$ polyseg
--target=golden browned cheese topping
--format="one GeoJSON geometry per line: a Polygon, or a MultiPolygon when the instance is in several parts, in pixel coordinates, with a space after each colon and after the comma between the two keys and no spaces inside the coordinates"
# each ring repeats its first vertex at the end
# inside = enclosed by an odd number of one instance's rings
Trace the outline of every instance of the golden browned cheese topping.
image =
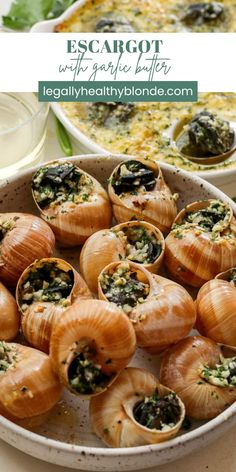
{"type": "Polygon", "coordinates": [[[95,0],[87,0],[82,7],[77,10],[71,17],[56,27],[56,31],[61,32],[129,32],[133,31],[138,32],[233,32],[236,30],[236,0],[224,0],[214,1],[206,0],[201,2],[194,0],[95,0]]]}
{"type": "Polygon", "coordinates": [[[124,108],[119,104],[119,112],[112,104],[76,103],[62,103],[61,106],[73,124],[92,140],[102,147],[112,152],[146,157],[176,165],[186,170],[193,171],[231,168],[236,166],[235,156],[232,156],[222,163],[215,165],[201,165],[191,162],[181,155],[172,140],[170,130],[178,120],[190,120],[195,115],[204,110],[213,113],[230,122],[236,121],[236,94],[230,93],[200,93],[198,102],[157,103],[135,103],[132,109],[127,109],[127,103],[124,108]]]}

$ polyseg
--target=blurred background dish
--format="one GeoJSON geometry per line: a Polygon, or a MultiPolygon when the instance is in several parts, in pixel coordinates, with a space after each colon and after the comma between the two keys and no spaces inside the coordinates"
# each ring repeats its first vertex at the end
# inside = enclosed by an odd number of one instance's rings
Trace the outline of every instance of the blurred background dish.
{"type": "Polygon", "coordinates": [[[185,0],[178,2],[175,0],[143,0],[141,9],[139,0],[132,0],[130,3],[125,0],[108,0],[104,2],[101,0],[78,0],[69,8],[58,19],[39,23],[34,26],[32,32],[132,32],[211,32],[234,32],[236,29],[236,18],[235,5],[233,0],[225,0],[218,2],[207,1],[198,3],[193,0],[185,0]]]}
{"type": "Polygon", "coordinates": [[[12,175],[20,169],[38,162],[44,158],[44,147],[46,135],[46,129],[47,117],[49,109],[49,105],[45,103],[39,103],[35,94],[31,93],[0,93],[0,153],[1,157],[0,166],[1,178],[6,178],[12,175]]]}

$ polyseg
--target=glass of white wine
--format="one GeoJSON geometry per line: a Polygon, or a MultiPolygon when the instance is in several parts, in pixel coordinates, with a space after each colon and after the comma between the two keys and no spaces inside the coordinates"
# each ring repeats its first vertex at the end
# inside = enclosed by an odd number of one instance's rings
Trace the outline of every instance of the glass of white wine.
{"type": "Polygon", "coordinates": [[[36,94],[32,93],[0,93],[0,179],[4,179],[14,174],[20,170],[41,161],[44,157],[44,147],[46,135],[46,128],[49,105],[46,103],[39,103],[36,94]]]}

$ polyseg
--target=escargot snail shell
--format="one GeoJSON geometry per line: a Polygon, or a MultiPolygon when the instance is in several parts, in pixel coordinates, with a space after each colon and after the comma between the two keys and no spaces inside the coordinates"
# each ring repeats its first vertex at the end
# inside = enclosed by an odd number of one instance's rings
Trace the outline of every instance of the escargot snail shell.
{"type": "Polygon", "coordinates": [[[211,340],[201,336],[194,336],[183,339],[174,346],[164,353],[161,369],[160,377],[162,382],[177,393],[185,405],[187,415],[197,419],[211,419],[220,413],[232,403],[236,400],[236,387],[221,387],[210,383],[201,377],[201,373],[206,366],[213,367],[220,363],[221,355],[221,349],[216,343],[211,340]]]}
{"type": "Polygon", "coordinates": [[[151,396],[157,391],[162,399],[162,397],[171,393],[170,389],[160,384],[157,378],[149,372],[143,369],[135,368],[128,368],[121,372],[115,381],[106,391],[90,400],[90,416],[94,432],[109,446],[114,447],[130,447],[163,442],[176,435],[182,424],[185,413],[184,405],[179,398],[178,401],[181,411],[180,417],[176,424],[167,429],[151,429],[140,424],[134,417],[133,410],[136,404],[151,396]]]}
{"type": "Polygon", "coordinates": [[[1,282],[0,285],[0,340],[9,341],[13,340],[17,335],[20,324],[20,314],[18,310],[16,302],[14,298],[11,294],[4,286],[1,282]]]}
{"type": "Polygon", "coordinates": [[[13,362],[5,372],[1,372],[0,379],[1,398],[0,399],[0,414],[17,423],[28,426],[31,425],[40,424],[60,398],[62,388],[59,383],[57,376],[53,372],[49,358],[47,355],[35,349],[25,346],[19,344],[11,343],[1,343],[0,348],[9,350],[9,355],[13,362]]]}
{"type": "MultiPolygon", "coordinates": [[[[70,162],[49,162],[36,172],[33,178],[33,197],[42,217],[49,225],[52,229],[57,239],[63,247],[68,247],[83,244],[90,235],[99,230],[110,226],[112,214],[111,207],[107,193],[97,180],[70,162]],[[89,195],[86,191],[77,202],[74,199],[70,200],[66,197],[65,201],[53,201],[44,208],[37,198],[37,191],[35,187],[40,171],[45,172],[51,169],[61,168],[63,166],[70,166],[87,179],[90,183],[89,195]]],[[[75,192],[75,197],[79,194],[75,192]]]]}
{"type": "Polygon", "coordinates": [[[53,233],[49,226],[41,219],[33,215],[22,213],[5,213],[0,215],[0,245],[1,249],[0,256],[0,280],[11,287],[15,286],[21,274],[26,268],[30,264],[36,259],[52,256],[55,244],[55,238],[53,233]]]}
{"type": "Polygon", "coordinates": [[[49,350],[49,344],[53,323],[58,320],[58,319],[67,308],[78,300],[82,299],[93,298],[85,282],[75,269],[67,262],[58,258],[46,258],[35,262],[28,267],[23,273],[18,282],[16,292],[16,298],[19,309],[22,314],[22,328],[24,336],[31,345],[43,351],[48,352],[49,350]],[[29,275],[47,264],[55,264],[57,268],[67,273],[70,271],[73,275],[73,286],[68,296],[63,304],[47,301],[33,301],[26,310],[22,310],[22,305],[24,302],[22,299],[22,295],[23,287],[29,275]]]}
{"type": "Polygon", "coordinates": [[[202,286],[198,294],[196,302],[197,312],[197,328],[200,333],[219,343],[230,345],[236,347],[236,287],[230,281],[217,278],[208,282],[202,286]]]}
{"type": "MultiPolygon", "coordinates": [[[[116,303],[124,309],[133,323],[137,339],[137,345],[153,353],[161,352],[172,344],[175,343],[187,335],[193,327],[196,319],[196,312],[193,300],[186,290],[181,286],[174,282],[157,275],[152,274],[143,267],[132,262],[125,261],[111,263],[102,271],[99,277],[99,298],[116,303]],[[103,288],[103,281],[107,273],[110,277],[119,268],[124,268],[136,275],[137,280],[145,284],[148,288],[148,294],[144,300],[137,300],[137,303],[127,311],[126,306],[129,302],[125,300],[124,304],[119,303],[109,296],[107,297],[106,292],[103,288]]],[[[129,299],[131,291],[127,289],[127,300],[129,299]]]]}
{"type": "Polygon", "coordinates": [[[154,262],[141,263],[141,265],[151,272],[157,272],[163,260],[165,244],[163,235],[158,229],[149,223],[144,221],[129,221],[112,227],[114,228],[102,230],[92,235],[85,243],[82,249],[80,257],[80,270],[91,291],[96,294],[98,287],[98,277],[100,273],[109,263],[126,259],[131,260],[132,258],[128,253],[127,246],[129,245],[129,241],[125,233],[130,230],[140,229],[150,234],[156,241],[160,248],[160,252],[153,261],[154,262]]]}
{"type": "Polygon", "coordinates": [[[109,180],[108,192],[112,203],[113,211],[116,221],[119,223],[125,222],[132,219],[144,220],[152,224],[160,229],[164,233],[168,232],[173,222],[177,212],[175,198],[172,194],[164,179],[159,165],[154,161],[136,158],[130,160],[124,161],[115,168],[109,180]],[[154,177],[154,184],[150,190],[146,189],[142,186],[133,191],[127,187],[127,190],[117,194],[114,184],[116,177],[123,167],[135,162],[143,165],[145,169],[152,172],[154,177]]]}
{"type": "MultiPolygon", "coordinates": [[[[113,304],[98,300],[84,300],[71,306],[58,321],[54,326],[50,343],[50,356],[55,372],[58,372],[61,382],[71,391],[76,394],[80,394],[89,395],[98,394],[110,384],[121,370],[125,368],[134,354],[136,346],[136,340],[133,326],[123,312],[113,304]],[[73,387],[70,376],[72,363],[82,355],[85,362],[85,368],[88,363],[92,363],[100,372],[105,378],[102,386],[98,384],[91,392],[88,385],[82,385],[81,389],[73,387]]],[[[89,382],[87,378],[85,382],[89,382]]]]}
{"type": "Polygon", "coordinates": [[[172,229],[166,239],[165,264],[174,278],[181,282],[192,286],[199,287],[216,276],[220,272],[225,270],[236,264],[236,228],[235,219],[233,215],[232,209],[229,205],[217,200],[207,200],[192,203],[182,210],[176,218],[172,229]],[[191,214],[199,212],[207,212],[210,207],[219,204],[225,209],[226,215],[210,230],[205,229],[193,221],[192,223],[185,223],[184,218],[191,214]]]}

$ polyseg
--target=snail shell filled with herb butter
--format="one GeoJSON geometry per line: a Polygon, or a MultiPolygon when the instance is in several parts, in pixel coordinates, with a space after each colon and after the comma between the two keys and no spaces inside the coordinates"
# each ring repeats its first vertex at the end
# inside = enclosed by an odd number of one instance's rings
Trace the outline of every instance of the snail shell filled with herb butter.
{"type": "Polygon", "coordinates": [[[187,415],[196,419],[203,420],[211,419],[219,414],[236,400],[236,352],[231,352],[232,357],[223,358],[221,347],[211,340],[201,336],[192,336],[184,339],[167,351],[165,352],[162,363],[160,377],[162,382],[177,393],[185,405],[187,415]]]}
{"type": "Polygon", "coordinates": [[[164,180],[160,167],[156,162],[146,159],[130,159],[123,162],[116,167],[112,173],[109,182],[108,191],[112,204],[114,216],[118,223],[125,222],[132,219],[144,220],[159,228],[162,232],[167,233],[171,226],[177,213],[176,202],[177,194],[173,195],[164,180]]]}
{"type": "Polygon", "coordinates": [[[59,383],[57,376],[53,373],[49,356],[35,349],[25,346],[19,344],[0,342],[0,388],[1,392],[0,405],[0,414],[22,426],[26,427],[35,426],[41,424],[59,399],[61,394],[62,388],[59,383]]]}
{"type": "Polygon", "coordinates": [[[120,374],[112,385],[104,392],[100,395],[91,399],[90,404],[90,416],[93,429],[97,436],[107,445],[111,447],[130,447],[163,442],[175,436],[181,427],[185,414],[185,409],[184,405],[178,396],[170,389],[160,384],[157,378],[152,374],[144,369],[134,368],[127,368],[120,374]]]}
{"type": "Polygon", "coordinates": [[[151,224],[144,221],[131,221],[117,225],[110,229],[102,230],[93,235],[87,240],[82,249],[80,257],[80,270],[89,287],[92,292],[96,293],[98,288],[98,277],[100,273],[109,263],[126,259],[141,264],[148,270],[152,272],[157,272],[162,262],[164,255],[164,238],[161,232],[151,224]]]}
{"type": "Polygon", "coordinates": [[[170,273],[178,280],[192,286],[199,287],[209,280],[213,279],[218,273],[228,269],[236,264],[236,221],[232,209],[228,204],[218,200],[212,199],[194,202],[188,205],[177,215],[171,231],[166,239],[165,263],[170,273]]]}
{"type": "Polygon", "coordinates": [[[82,299],[93,298],[86,284],[82,278],[73,268],[69,263],[61,259],[55,258],[46,258],[35,262],[28,267],[23,273],[18,282],[16,293],[16,297],[19,309],[22,314],[22,328],[24,336],[31,345],[48,353],[50,339],[53,323],[58,320],[65,310],[77,300],[82,299]]]}
{"type": "Polygon", "coordinates": [[[198,294],[196,302],[197,312],[197,329],[201,334],[210,338],[217,342],[229,345],[236,347],[236,268],[233,268],[224,273],[219,274],[215,279],[208,282],[202,286],[198,294]]]}
{"type": "Polygon", "coordinates": [[[99,277],[99,298],[106,300],[113,303],[122,308],[134,325],[138,345],[152,353],[157,353],[162,351],[188,334],[193,327],[196,319],[196,312],[193,300],[186,290],[176,283],[164,278],[150,273],[140,265],[126,261],[112,263],[103,269],[99,277]]]}
{"type": "Polygon", "coordinates": [[[0,341],[9,341],[13,340],[16,336],[18,332],[20,324],[20,314],[15,300],[11,293],[7,290],[5,286],[0,282],[0,341]]]}
{"type": "Polygon", "coordinates": [[[74,246],[82,244],[90,235],[99,230],[110,226],[112,214],[108,195],[99,182],[91,176],[70,162],[53,162],[41,167],[33,177],[32,184],[33,197],[42,217],[51,227],[58,241],[65,247],[74,246]]]}
{"type": "Polygon", "coordinates": [[[85,300],[71,306],[57,322],[54,326],[50,343],[50,356],[55,372],[57,372],[62,383],[74,394],[87,396],[96,395],[106,389],[109,384],[113,382],[119,372],[125,368],[131,359],[135,351],[136,345],[136,339],[134,330],[131,323],[122,310],[118,308],[113,304],[98,300],[85,300]]]}
{"type": "Polygon", "coordinates": [[[33,215],[22,213],[2,213],[0,216],[0,280],[7,285],[11,286],[15,286],[21,274],[26,268],[31,263],[36,259],[51,256],[53,252],[55,244],[55,238],[53,232],[47,224],[39,218],[33,215]]]}

